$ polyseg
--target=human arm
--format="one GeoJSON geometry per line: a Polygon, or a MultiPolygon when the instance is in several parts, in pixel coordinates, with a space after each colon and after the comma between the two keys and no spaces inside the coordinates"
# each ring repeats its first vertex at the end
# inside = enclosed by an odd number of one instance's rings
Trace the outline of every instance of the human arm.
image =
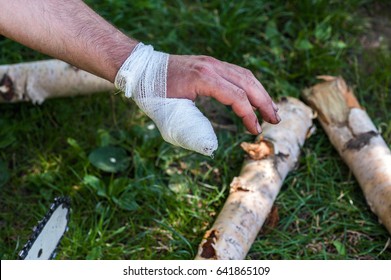
{"type": "Polygon", "coordinates": [[[106,21],[87,6],[83,1],[75,0],[39,0],[35,1],[23,0],[0,0],[0,34],[5,36],[37,51],[67,62],[77,67],[113,82],[118,69],[138,42],[128,37],[106,21]]]}
{"type": "MultiPolygon", "coordinates": [[[[79,68],[87,71],[113,82],[120,67],[138,42],[128,37],[98,15],[80,0],[39,0],[35,1],[21,0],[6,1],[0,0],[0,33],[31,48],[67,62],[79,68]]],[[[236,114],[243,119],[243,123],[252,134],[259,134],[257,118],[253,110],[253,106],[259,110],[264,120],[274,123],[278,123],[278,116],[273,106],[272,100],[257,79],[246,69],[205,56],[180,56],[170,55],[167,74],[167,97],[174,98],[185,98],[193,100],[199,95],[212,96],[220,102],[227,105],[231,105],[236,114]]]]}

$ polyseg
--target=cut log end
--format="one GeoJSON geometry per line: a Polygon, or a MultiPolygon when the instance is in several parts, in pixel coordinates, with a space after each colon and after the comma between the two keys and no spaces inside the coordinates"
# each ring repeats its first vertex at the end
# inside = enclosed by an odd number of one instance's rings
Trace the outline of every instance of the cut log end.
{"type": "Polygon", "coordinates": [[[0,95],[3,100],[4,98],[4,101],[9,102],[13,99],[15,95],[14,91],[13,82],[10,76],[6,74],[4,74],[0,82],[0,95]]]}
{"type": "Polygon", "coordinates": [[[315,109],[321,119],[327,124],[344,125],[348,119],[350,108],[361,108],[361,107],[352,90],[347,85],[343,78],[330,76],[317,76],[325,81],[303,91],[303,97],[307,103],[309,103],[311,107],[315,109]]]}

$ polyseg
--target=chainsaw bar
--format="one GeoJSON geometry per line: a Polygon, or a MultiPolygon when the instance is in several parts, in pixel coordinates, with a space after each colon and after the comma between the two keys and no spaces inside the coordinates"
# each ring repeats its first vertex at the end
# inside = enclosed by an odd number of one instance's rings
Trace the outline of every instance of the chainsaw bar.
{"type": "Polygon", "coordinates": [[[68,225],[70,212],[70,197],[57,197],[44,217],[33,229],[33,233],[18,255],[20,260],[46,260],[53,259],[56,254],[56,250],[63,236],[68,229],[68,225]]]}

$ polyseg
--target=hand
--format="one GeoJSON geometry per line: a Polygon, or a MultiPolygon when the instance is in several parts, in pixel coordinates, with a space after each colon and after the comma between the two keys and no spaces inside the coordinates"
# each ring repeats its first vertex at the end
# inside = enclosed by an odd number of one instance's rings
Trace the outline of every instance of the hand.
{"type": "Polygon", "coordinates": [[[253,108],[257,109],[260,113],[263,119],[269,123],[276,124],[281,120],[277,113],[278,109],[262,85],[249,70],[230,63],[220,61],[214,58],[207,56],[192,56],[170,55],[168,66],[167,89],[167,97],[172,98],[183,98],[190,99],[194,101],[198,95],[203,96],[211,96],[223,104],[232,106],[233,111],[242,119],[243,123],[250,133],[255,134],[261,133],[261,128],[253,108]]]}

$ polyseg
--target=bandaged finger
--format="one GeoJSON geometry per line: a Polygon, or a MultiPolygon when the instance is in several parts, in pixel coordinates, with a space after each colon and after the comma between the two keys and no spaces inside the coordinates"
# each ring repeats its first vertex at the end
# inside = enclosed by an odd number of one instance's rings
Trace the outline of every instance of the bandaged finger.
{"type": "Polygon", "coordinates": [[[198,109],[195,105],[193,101],[187,99],[167,98],[167,71],[169,55],[165,53],[154,51],[153,47],[139,43],[121,67],[116,76],[115,83],[116,87],[124,92],[126,97],[132,98],[144,113],[154,121],[160,132],[164,140],[174,145],[206,155],[211,156],[218,146],[217,138],[209,121],[198,109]]]}

